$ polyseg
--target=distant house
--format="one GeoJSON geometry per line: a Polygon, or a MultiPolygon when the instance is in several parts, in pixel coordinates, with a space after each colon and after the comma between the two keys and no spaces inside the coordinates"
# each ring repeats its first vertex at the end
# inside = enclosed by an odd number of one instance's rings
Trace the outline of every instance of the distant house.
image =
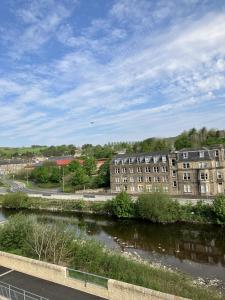
{"type": "Polygon", "coordinates": [[[0,163],[0,175],[18,174],[21,170],[23,170],[29,165],[29,161],[25,160],[20,160],[10,159],[8,160],[1,160],[0,163]]]}

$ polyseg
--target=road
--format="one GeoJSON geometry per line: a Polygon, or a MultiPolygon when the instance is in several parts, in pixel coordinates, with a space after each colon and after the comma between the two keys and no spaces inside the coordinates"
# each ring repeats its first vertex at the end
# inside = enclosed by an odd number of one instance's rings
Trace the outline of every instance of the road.
{"type": "MultiPolygon", "coordinates": [[[[39,296],[47,298],[49,300],[75,300],[73,299],[80,300],[106,300],[103,298],[92,295],[61,285],[35,277],[19,272],[5,268],[5,267],[0,266],[0,286],[5,284],[9,284],[17,288],[21,289],[39,296]]],[[[14,294],[13,300],[19,299],[14,294]]],[[[1,294],[1,288],[0,290],[0,296],[1,294]]],[[[25,298],[20,298],[23,299],[25,298]]]]}
{"type": "MultiPolygon", "coordinates": [[[[60,191],[57,189],[43,189],[36,187],[31,189],[26,187],[25,183],[8,179],[0,180],[9,186],[10,186],[10,191],[12,192],[16,192],[20,191],[25,193],[29,195],[27,196],[34,197],[38,197],[55,199],[66,200],[79,200],[81,199],[91,201],[104,201],[111,200],[114,196],[115,198],[115,194],[102,194],[74,193],[64,193],[60,191]]],[[[174,196],[174,200],[175,199],[181,204],[188,204],[186,203],[196,204],[199,200],[203,200],[204,203],[212,204],[213,198],[214,197],[202,198],[197,198],[189,196],[188,198],[186,197],[181,196],[177,197],[174,196]]],[[[136,200],[138,196],[136,195],[132,195],[132,197],[134,201],[136,200]]]]}

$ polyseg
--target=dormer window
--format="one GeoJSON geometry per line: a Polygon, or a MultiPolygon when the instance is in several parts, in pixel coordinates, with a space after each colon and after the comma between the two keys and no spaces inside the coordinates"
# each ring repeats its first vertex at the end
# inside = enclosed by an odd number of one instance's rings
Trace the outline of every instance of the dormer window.
{"type": "Polygon", "coordinates": [[[183,152],[183,159],[187,159],[188,157],[188,152],[183,152]]]}
{"type": "Polygon", "coordinates": [[[166,156],[162,156],[162,161],[164,164],[167,160],[166,156]]]}
{"type": "Polygon", "coordinates": [[[215,150],[214,155],[216,156],[214,157],[219,157],[219,150],[215,150]]]}
{"type": "Polygon", "coordinates": [[[202,158],[204,158],[204,151],[200,151],[199,153],[199,157],[202,158]]]}
{"type": "Polygon", "coordinates": [[[130,164],[132,164],[132,159],[130,157],[128,160],[129,165],[130,164]]]}

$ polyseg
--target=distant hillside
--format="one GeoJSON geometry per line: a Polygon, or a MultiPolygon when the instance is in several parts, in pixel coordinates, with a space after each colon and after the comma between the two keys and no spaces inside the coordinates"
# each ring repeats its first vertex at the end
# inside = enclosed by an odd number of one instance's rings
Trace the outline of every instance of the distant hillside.
{"type": "MultiPolygon", "coordinates": [[[[193,128],[188,131],[185,131],[176,137],[160,138],[151,137],[142,141],[134,142],[119,142],[109,143],[105,145],[100,145],[84,144],[81,148],[81,154],[84,156],[91,156],[97,158],[109,158],[118,152],[125,151],[128,153],[149,152],[167,150],[179,150],[183,148],[196,148],[205,146],[209,147],[216,144],[223,144],[225,147],[225,130],[208,129],[204,127],[199,130],[193,128]]],[[[72,145],[49,146],[51,147],[36,145],[29,147],[14,148],[4,147],[0,148],[0,158],[6,158],[17,157],[28,158],[37,155],[42,155],[48,157],[52,156],[73,155],[76,153],[77,147],[71,144],[72,145]]]]}

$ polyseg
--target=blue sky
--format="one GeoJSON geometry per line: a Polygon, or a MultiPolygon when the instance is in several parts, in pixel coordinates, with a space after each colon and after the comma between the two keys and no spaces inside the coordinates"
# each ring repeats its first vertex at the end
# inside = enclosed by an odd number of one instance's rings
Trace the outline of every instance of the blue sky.
{"type": "Polygon", "coordinates": [[[18,146],[36,144],[65,144],[72,143],[76,145],[87,143],[97,144],[123,140],[132,141],[154,136],[173,136],[186,129],[205,126],[212,128],[225,129],[225,0],[187,0],[71,0],[1,0],[0,7],[0,146],[18,146]]]}

